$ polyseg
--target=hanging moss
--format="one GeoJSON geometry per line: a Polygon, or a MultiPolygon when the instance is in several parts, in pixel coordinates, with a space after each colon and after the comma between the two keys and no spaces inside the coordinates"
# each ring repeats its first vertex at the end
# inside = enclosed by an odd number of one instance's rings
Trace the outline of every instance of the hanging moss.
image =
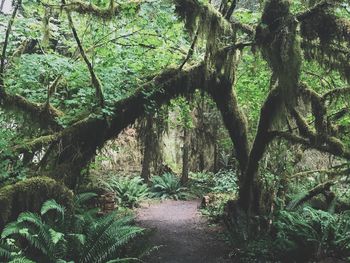
{"type": "Polygon", "coordinates": [[[304,52],[304,58],[309,61],[315,61],[325,68],[331,69],[339,72],[342,77],[348,82],[350,83],[350,49],[344,48],[330,44],[324,45],[316,41],[303,41],[301,46],[304,52]]]}
{"type": "Polygon", "coordinates": [[[318,9],[313,12],[309,15],[302,19],[300,27],[300,31],[303,38],[310,41],[313,40],[319,40],[321,43],[321,45],[326,45],[332,43],[332,41],[343,42],[347,42],[348,47],[350,43],[350,22],[347,20],[338,18],[334,13],[335,12],[331,9],[322,8],[324,9],[318,9]]]}
{"type": "Polygon", "coordinates": [[[13,185],[6,186],[0,189],[0,229],[8,222],[16,219],[21,212],[26,211],[38,212],[45,201],[49,199],[54,199],[65,206],[68,212],[72,212],[73,204],[73,192],[71,191],[62,184],[48,177],[35,177],[19,182],[13,185]]]}
{"type": "Polygon", "coordinates": [[[336,37],[336,31],[334,30],[336,27],[336,17],[328,11],[323,9],[319,9],[302,21],[300,26],[301,34],[304,39],[313,40],[319,38],[322,43],[328,43],[336,37]]]}
{"type": "Polygon", "coordinates": [[[277,89],[282,89],[284,104],[290,106],[295,103],[295,99],[297,96],[297,89],[299,78],[301,63],[301,57],[300,42],[296,35],[297,33],[297,22],[294,17],[290,12],[290,3],[286,0],[269,0],[266,3],[260,24],[258,26],[256,32],[256,40],[257,46],[261,49],[263,56],[267,61],[273,72],[274,77],[276,77],[278,81],[277,89]]]}
{"type": "Polygon", "coordinates": [[[201,27],[201,30],[204,35],[207,36],[212,26],[219,30],[223,32],[232,32],[232,27],[230,23],[222,16],[220,12],[216,10],[213,6],[209,4],[205,4],[201,3],[196,0],[174,0],[176,8],[176,12],[184,19],[186,28],[190,33],[194,34],[198,25],[201,27]]]}

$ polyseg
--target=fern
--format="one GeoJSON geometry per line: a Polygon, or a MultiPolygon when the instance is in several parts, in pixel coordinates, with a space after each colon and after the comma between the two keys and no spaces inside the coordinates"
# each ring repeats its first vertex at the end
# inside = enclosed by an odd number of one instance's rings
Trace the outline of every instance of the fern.
{"type": "MultiPolygon", "coordinates": [[[[97,219],[95,211],[89,210],[72,217],[73,222],[69,222],[64,216],[65,208],[59,205],[56,201],[49,200],[43,204],[40,215],[29,212],[24,212],[20,214],[16,221],[6,225],[1,235],[0,248],[0,260],[4,259],[7,262],[11,260],[16,260],[13,262],[32,262],[24,256],[33,257],[32,251],[35,251],[35,257],[41,262],[65,262],[69,261],[80,262],[105,262],[116,259],[120,262],[127,262],[127,258],[123,259],[122,249],[135,237],[143,233],[143,229],[132,225],[134,218],[131,216],[118,216],[116,212],[97,219]],[[22,247],[18,249],[8,246],[5,241],[12,238],[18,242],[22,247]],[[63,220],[62,224],[57,224],[57,216],[63,220]],[[12,256],[14,251],[19,251],[16,256],[12,256]],[[74,229],[70,229],[66,226],[72,225],[74,229]],[[49,213],[49,211],[55,211],[56,213],[49,213]],[[18,253],[22,250],[24,254],[18,253]]],[[[89,194],[81,197],[77,203],[84,203],[88,196],[94,196],[89,194]]]]}
{"type": "Polygon", "coordinates": [[[74,206],[77,208],[79,208],[83,206],[89,201],[93,199],[98,197],[99,196],[95,193],[93,192],[84,192],[86,193],[82,193],[75,195],[74,200],[74,206]]]}
{"type": "Polygon", "coordinates": [[[133,208],[137,206],[142,200],[148,197],[149,191],[147,185],[143,183],[143,179],[139,177],[135,177],[131,179],[129,178],[110,179],[106,185],[108,189],[116,193],[117,201],[119,205],[126,207],[133,208]]]}
{"type": "Polygon", "coordinates": [[[335,255],[340,256],[350,255],[350,221],[349,223],[350,215],[349,213],[336,215],[328,212],[314,209],[310,207],[306,207],[301,210],[293,212],[287,211],[280,211],[274,224],[277,231],[277,238],[275,243],[279,250],[284,251],[291,250],[296,255],[304,254],[307,258],[302,260],[315,259],[335,255]]]}
{"type": "Polygon", "coordinates": [[[36,263],[36,262],[24,257],[19,257],[14,259],[10,261],[8,262],[10,263],[36,263]]]}
{"type": "Polygon", "coordinates": [[[0,260],[9,260],[11,258],[11,254],[13,250],[13,247],[8,244],[7,243],[3,241],[4,242],[0,242],[0,260]]]}
{"type": "Polygon", "coordinates": [[[47,200],[42,206],[41,210],[41,214],[42,216],[46,214],[50,211],[55,211],[60,215],[62,220],[64,220],[65,210],[65,209],[62,205],[58,204],[55,200],[47,200]]]}
{"type": "Polygon", "coordinates": [[[143,232],[142,228],[131,226],[129,225],[133,218],[131,217],[127,217],[117,218],[116,213],[112,213],[97,221],[95,225],[93,225],[87,235],[87,244],[84,248],[82,254],[83,255],[79,262],[104,262],[112,257],[117,255],[121,247],[127,243],[133,238],[143,232]]]}
{"type": "Polygon", "coordinates": [[[170,173],[165,173],[164,175],[151,178],[152,186],[151,190],[153,193],[153,197],[164,199],[173,199],[177,200],[182,199],[187,199],[190,195],[186,192],[187,188],[181,186],[181,184],[179,178],[174,175],[170,173]]]}

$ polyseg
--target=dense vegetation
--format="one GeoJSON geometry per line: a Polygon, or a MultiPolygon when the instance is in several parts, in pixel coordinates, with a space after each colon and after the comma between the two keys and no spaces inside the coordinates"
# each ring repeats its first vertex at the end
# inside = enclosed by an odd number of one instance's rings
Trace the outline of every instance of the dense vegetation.
{"type": "Polygon", "coordinates": [[[315,262],[326,258],[334,260],[350,260],[350,198],[349,194],[350,126],[349,96],[350,92],[350,6],[348,0],[154,0],[150,1],[132,0],[54,1],[0,0],[0,45],[1,49],[0,76],[0,261],[27,262],[132,262],[141,256],[140,237],[144,230],[134,225],[132,210],[147,198],[185,199],[206,196],[203,212],[216,222],[225,222],[232,249],[232,258],[244,262],[315,262]],[[142,155],[135,172],[128,172],[131,164],[123,161],[113,165],[116,156],[136,156],[136,151],[142,155]],[[111,192],[119,209],[107,214],[99,201],[111,192]],[[137,136],[127,134],[127,129],[136,130],[137,136]],[[175,154],[167,148],[170,143],[176,150],[175,154]],[[137,143],[127,146],[135,136],[137,143]]]}

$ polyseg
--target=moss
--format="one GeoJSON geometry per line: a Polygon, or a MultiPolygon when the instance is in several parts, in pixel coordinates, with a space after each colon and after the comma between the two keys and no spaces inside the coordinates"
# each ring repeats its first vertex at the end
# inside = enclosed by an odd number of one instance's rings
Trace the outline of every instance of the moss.
{"type": "Polygon", "coordinates": [[[21,212],[26,211],[30,211],[35,212],[39,211],[43,203],[44,202],[49,199],[54,199],[66,207],[67,211],[72,211],[73,205],[73,192],[71,191],[62,184],[48,177],[35,177],[19,182],[13,185],[6,186],[0,189],[0,229],[8,222],[16,219],[21,212]]]}
{"type": "Polygon", "coordinates": [[[318,63],[327,68],[338,71],[349,83],[350,81],[350,68],[349,64],[350,56],[350,24],[349,20],[338,18],[333,9],[319,8],[301,19],[300,26],[300,33],[303,39],[302,47],[304,50],[304,55],[307,60],[316,60],[318,63]]]}
{"type": "Polygon", "coordinates": [[[278,80],[278,89],[282,89],[283,101],[285,105],[292,106],[296,101],[301,63],[301,55],[300,42],[297,36],[297,22],[294,17],[290,12],[290,5],[289,1],[283,0],[269,0],[266,3],[262,17],[262,19],[256,31],[256,40],[257,46],[261,49],[263,56],[267,61],[273,72],[273,74],[278,80]]]}
{"type": "Polygon", "coordinates": [[[350,49],[344,48],[339,48],[339,44],[336,46],[332,44],[326,45],[321,45],[321,43],[305,41],[302,42],[302,47],[304,51],[304,56],[306,60],[311,61],[316,61],[322,66],[329,69],[333,70],[338,71],[341,75],[346,81],[350,82],[350,63],[349,65],[350,57],[350,49]]]}
{"type": "Polygon", "coordinates": [[[109,6],[105,8],[101,8],[95,5],[90,3],[88,4],[82,1],[77,0],[69,2],[66,6],[65,4],[64,9],[68,11],[73,11],[82,14],[90,14],[100,18],[106,19],[110,19],[119,14],[121,10],[121,8],[119,5],[115,5],[114,0],[110,0],[109,6]]]}

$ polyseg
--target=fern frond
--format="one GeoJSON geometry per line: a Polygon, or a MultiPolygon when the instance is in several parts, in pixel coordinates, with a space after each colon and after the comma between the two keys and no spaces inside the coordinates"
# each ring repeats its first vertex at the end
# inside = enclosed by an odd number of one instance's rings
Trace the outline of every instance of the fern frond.
{"type": "Polygon", "coordinates": [[[42,206],[41,210],[41,214],[42,216],[49,212],[50,211],[56,211],[60,216],[62,220],[64,219],[65,209],[62,205],[58,204],[55,200],[51,199],[52,200],[47,200],[42,206]]]}
{"type": "Polygon", "coordinates": [[[84,192],[86,193],[82,193],[75,195],[74,200],[74,204],[76,207],[80,207],[86,204],[86,202],[87,202],[93,199],[98,197],[98,194],[97,194],[93,192],[84,192]]]}

